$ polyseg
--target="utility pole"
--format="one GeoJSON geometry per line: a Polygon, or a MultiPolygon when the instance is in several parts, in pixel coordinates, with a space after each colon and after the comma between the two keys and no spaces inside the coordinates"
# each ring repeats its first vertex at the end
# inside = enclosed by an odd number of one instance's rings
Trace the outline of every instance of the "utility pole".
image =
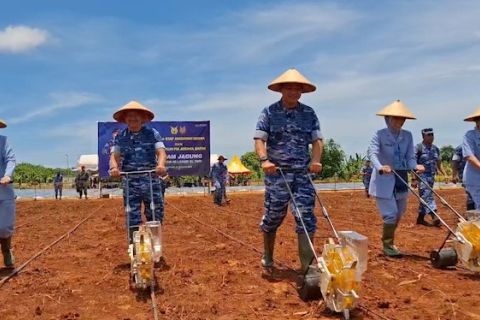
{"type": "Polygon", "coordinates": [[[67,169],[70,169],[69,164],[69,158],[68,154],[65,154],[67,166],[67,169]]]}

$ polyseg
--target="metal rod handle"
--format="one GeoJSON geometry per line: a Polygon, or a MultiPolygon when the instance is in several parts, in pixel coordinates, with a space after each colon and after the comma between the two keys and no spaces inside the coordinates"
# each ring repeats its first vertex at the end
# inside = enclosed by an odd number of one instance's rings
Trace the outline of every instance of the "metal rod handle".
{"type": "Polygon", "coordinates": [[[462,221],[460,222],[464,222],[467,220],[457,211],[441,196],[424,180],[421,176],[414,171],[412,169],[412,173],[425,185],[439,198],[442,203],[443,204],[448,207],[451,211],[457,215],[457,217],[462,221]]]}
{"type": "MultiPolygon", "coordinates": [[[[412,192],[419,201],[421,203],[429,209],[450,232],[456,237],[459,242],[463,243],[463,239],[462,239],[455,234],[455,233],[445,221],[427,204],[413,189],[396,171],[396,170],[392,169],[392,171],[396,177],[400,179],[400,181],[406,185],[408,189],[412,192]]],[[[380,170],[380,174],[383,174],[382,170],[380,170]]]]}
{"type": "Polygon", "coordinates": [[[307,230],[301,214],[299,210],[292,191],[282,169],[283,168],[278,167],[277,169],[280,173],[286,185],[288,191],[293,203],[293,211],[295,215],[300,221],[303,229],[308,240],[309,245],[317,262],[319,261],[319,259],[317,255],[312,241],[311,240],[307,230]]]}
{"type": "Polygon", "coordinates": [[[340,242],[340,239],[338,234],[331,220],[326,208],[320,198],[317,192],[316,191],[315,186],[311,177],[308,173],[307,175],[309,180],[314,190],[315,196],[319,203],[324,217],[326,218],[337,240],[340,242]]]}

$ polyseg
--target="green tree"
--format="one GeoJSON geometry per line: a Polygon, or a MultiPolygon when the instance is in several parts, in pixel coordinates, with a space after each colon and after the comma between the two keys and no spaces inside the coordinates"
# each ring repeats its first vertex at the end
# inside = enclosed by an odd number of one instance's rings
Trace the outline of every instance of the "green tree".
{"type": "Polygon", "coordinates": [[[350,155],[343,165],[339,175],[342,178],[346,180],[350,180],[357,175],[358,175],[360,170],[364,163],[365,158],[356,152],[354,156],[350,155]]]}
{"type": "Polygon", "coordinates": [[[325,141],[322,159],[323,170],[321,176],[323,178],[329,178],[334,176],[335,174],[340,175],[345,164],[345,159],[346,157],[344,152],[341,148],[339,144],[335,143],[334,139],[329,139],[325,141]]]}
{"type": "Polygon", "coordinates": [[[447,146],[442,146],[440,149],[440,154],[442,162],[450,162],[453,156],[455,149],[454,147],[450,145],[445,145],[447,146]]]}
{"type": "Polygon", "coordinates": [[[28,163],[21,163],[16,166],[14,174],[14,181],[19,184],[26,183],[31,183],[35,182],[40,183],[49,183],[53,181],[53,178],[56,172],[60,172],[65,176],[70,176],[74,174],[70,169],[50,168],[45,167],[40,165],[36,165],[28,163]]]}
{"type": "Polygon", "coordinates": [[[264,176],[260,161],[258,156],[255,151],[251,151],[242,155],[240,159],[243,164],[249,169],[252,170],[252,178],[256,179],[260,179],[264,176]]]}

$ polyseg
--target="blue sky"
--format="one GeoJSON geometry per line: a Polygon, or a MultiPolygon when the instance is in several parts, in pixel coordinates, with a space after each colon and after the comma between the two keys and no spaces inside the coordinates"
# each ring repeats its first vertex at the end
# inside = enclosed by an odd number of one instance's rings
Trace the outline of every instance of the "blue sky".
{"type": "Polygon", "coordinates": [[[80,154],[93,154],[97,151],[96,121],[111,121],[113,112],[130,100],[137,100],[153,109],[158,121],[195,120],[211,120],[211,152],[228,155],[242,154],[253,149],[252,135],[261,109],[279,99],[279,94],[267,90],[268,83],[288,68],[295,67],[318,86],[316,92],[303,95],[301,101],[316,109],[325,138],[334,138],[348,154],[365,152],[373,132],[383,126],[383,120],[374,113],[395,99],[402,99],[419,120],[407,122],[404,128],[411,131],[418,142],[421,128],[430,127],[436,129],[436,145],[459,144],[463,135],[472,125],[461,120],[480,106],[480,1],[277,1],[166,1],[78,1],[2,1],[0,6],[0,117],[10,125],[0,133],[7,136],[16,152],[18,161],[65,168],[68,154],[69,165],[74,165],[80,154]]]}

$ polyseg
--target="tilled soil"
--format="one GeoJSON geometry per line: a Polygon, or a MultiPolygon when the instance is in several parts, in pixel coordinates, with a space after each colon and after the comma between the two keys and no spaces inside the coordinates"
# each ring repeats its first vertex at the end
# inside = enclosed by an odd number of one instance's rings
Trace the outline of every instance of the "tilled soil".
{"type": "MultiPolygon", "coordinates": [[[[297,246],[293,217],[288,215],[278,233],[275,254],[277,262],[273,275],[265,275],[260,265],[263,242],[258,226],[263,210],[263,193],[230,194],[231,204],[223,207],[214,206],[210,197],[198,196],[167,196],[163,243],[165,264],[155,271],[159,286],[155,292],[160,319],[341,319],[340,315],[328,311],[322,301],[304,303],[299,299],[296,288],[298,261],[297,246]]],[[[121,198],[113,199],[18,201],[17,206],[17,229],[13,241],[18,267],[88,217],[76,230],[33,260],[17,275],[0,287],[0,319],[153,319],[150,295],[130,289],[126,234],[121,198]]],[[[446,230],[415,225],[417,201],[411,196],[408,210],[397,232],[396,244],[409,255],[401,259],[387,259],[381,255],[381,221],[373,199],[367,199],[361,191],[321,192],[322,198],[338,230],[354,230],[369,237],[369,265],[363,281],[360,306],[352,315],[352,319],[480,319],[479,276],[459,266],[450,270],[436,270],[429,264],[429,252],[440,245],[446,235],[446,230]]],[[[462,188],[440,192],[453,206],[463,212],[465,197],[462,188]]],[[[318,251],[331,233],[318,208],[319,228],[315,238],[318,251]]],[[[455,217],[440,205],[440,211],[448,222],[455,228],[455,217]]],[[[10,270],[0,269],[0,278],[8,275],[10,270]]]]}

